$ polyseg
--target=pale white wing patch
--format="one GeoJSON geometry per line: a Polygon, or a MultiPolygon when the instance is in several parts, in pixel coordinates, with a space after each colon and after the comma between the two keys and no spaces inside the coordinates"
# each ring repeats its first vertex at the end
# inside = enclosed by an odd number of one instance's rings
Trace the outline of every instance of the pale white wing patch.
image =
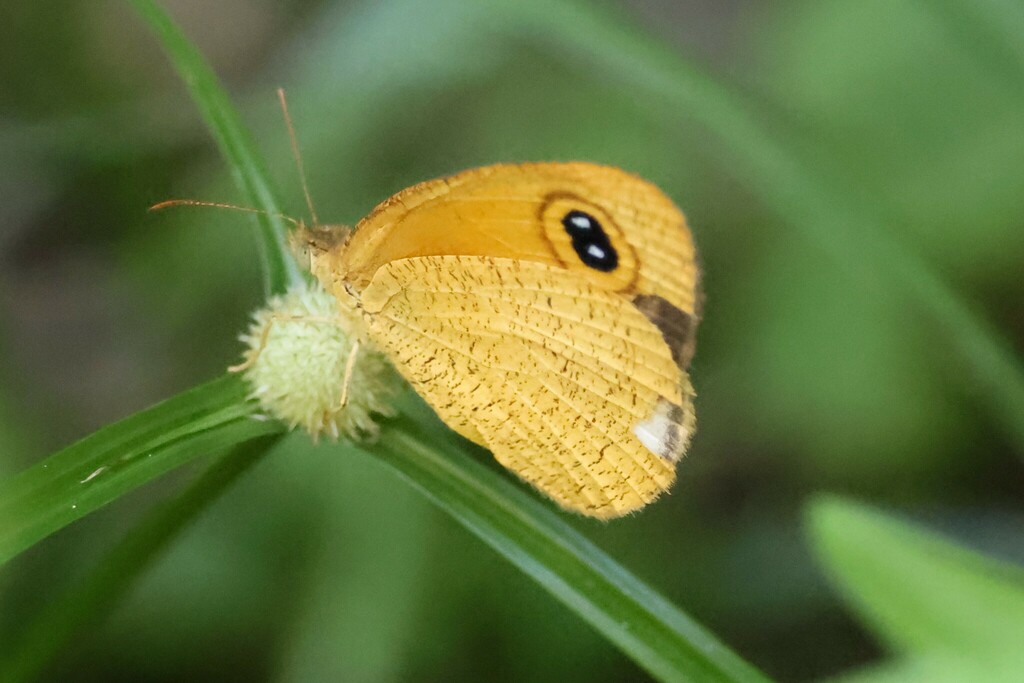
{"type": "Polygon", "coordinates": [[[639,423],[634,427],[633,431],[643,445],[651,452],[673,463],[677,462],[686,451],[695,430],[696,418],[693,406],[693,392],[688,379],[684,374],[683,405],[678,405],[662,397],[658,401],[653,415],[647,420],[639,423]]]}

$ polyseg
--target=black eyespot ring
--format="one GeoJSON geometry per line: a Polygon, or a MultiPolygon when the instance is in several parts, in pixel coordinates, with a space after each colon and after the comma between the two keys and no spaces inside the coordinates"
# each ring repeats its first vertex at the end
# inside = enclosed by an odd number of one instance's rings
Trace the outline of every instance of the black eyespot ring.
{"type": "Polygon", "coordinates": [[[562,223],[567,233],[571,238],[573,248],[583,263],[589,267],[602,272],[610,272],[616,269],[618,265],[618,255],[611,243],[607,234],[598,221],[591,215],[578,210],[571,210],[562,218],[562,223]]]}

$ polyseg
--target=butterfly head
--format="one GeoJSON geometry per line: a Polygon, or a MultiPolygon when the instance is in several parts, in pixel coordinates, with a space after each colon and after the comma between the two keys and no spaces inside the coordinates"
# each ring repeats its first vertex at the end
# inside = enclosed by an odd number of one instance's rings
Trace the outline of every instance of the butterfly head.
{"type": "Polygon", "coordinates": [[[301,222],[289,235],[289,246],[294,257],[299,265],[318,277],[329,267],[339,253],[344,250],[351,236],[351,230],[348,226],[336,225],[316,225],[308,227],[301,222]]]}

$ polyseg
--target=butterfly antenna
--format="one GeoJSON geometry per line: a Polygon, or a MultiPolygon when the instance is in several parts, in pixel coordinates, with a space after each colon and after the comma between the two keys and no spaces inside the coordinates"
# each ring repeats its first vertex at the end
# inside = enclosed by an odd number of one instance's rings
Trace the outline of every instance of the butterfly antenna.
{"type": "Polygon", "coordinates": [[[278,88],[277,93],[288,132],[293,157],[295,161],[312,222],[314,228],[320,225],[313,203],[309,189],[297,139],[297,137],[288,108],[284,90],[283,88],[278,88]]]}
{"type": "Polygon", "coordinates": [[[188,199],[173,199],[160,202],[149,207],[149,211],[156,211],[175,206],[196,206],[226,209],[245,212],[277,217],[288,222],[298,229],[302,227],[301,222],[289,216],[278,213],[271,213],[264,210],[218,202],[188,199]]]}

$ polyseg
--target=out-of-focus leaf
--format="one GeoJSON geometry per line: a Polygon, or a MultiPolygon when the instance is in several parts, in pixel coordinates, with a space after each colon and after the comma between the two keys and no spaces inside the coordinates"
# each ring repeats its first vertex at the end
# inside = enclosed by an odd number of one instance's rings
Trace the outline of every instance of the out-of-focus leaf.
{"type": "MultiPolygon", "coordinates": [[[[436,528],[444,515],[438,514],[419,492],[380,467],[378,460],[343,448],[320,448],[304,458],[301,451],[287,453],[290,463],[275,462],[270,476],[288,475],[292,480],[282,495],[294,494],[297,487],[315,505],[316,517],[302,535],[317,539],[307,552],[307,569],[300,574],[299,598],[279,648],[277,679],[281,683],[314,683],[318,681],[398,681],[418,678],[410,668],[420,649],[436,649],[445,636],[442,628],[432,634],[431,645],[422,640],[420,617],[428,610],[432,622],[443,623],[457,607],[428,587],[433,576],[429,560],[437,556],[450,557],[436,546],[436,528]]],[[[476,554],[480,552],[473,539],[466,539],[476,554]]],[[[451,576],[449,566],[438,569],[445,576],[451,576]]]]}
{"type": "Polygon", "coordinates": [[[970,681],[983,681],[987,683],[1016,683],[1020,681],[1020,662],[1015,658],[991,658],[983,662],[973,659],[966,659],[948,655],[944,656],[935,654],[908,658],[869,667],[829,679],[827,683],[964,683],[970,681]]]}
{"type": "Polygon", "coordinates": [[[264,269],[266,294],[283,293],[289,286],[302,284],[305,278],[287,249],[287,228],[269,183],[265,168],[247,128],[242,125],[238,115],[216,77],[192,43],[186,39],[164,11],[151,0],[130,0],[138,12],[147,22],[156,34],[188,88],[208,127],[215,139],[249,205],[264,212],[256,217],[261,229],[259,233],[264,269]]]}
{"type": "MultiPolygon", "coordinates": [[[[926,7],[932,3],[897,3],[875,0],[853,3],[824,0],[794,3],[775,13],[763,13],[769,28],[750,35],[766,86],[800,118],[821,157],[836,160],[835,166],[850,188],[856,188],[862,201],[880,205],[890,218],[890,231],[899,231],[956,279],[1002,289],[1017,282],[1018,253],[1024,246],[1018,218],[1024,208],[1024,168],[1017,162],[1024,152],[1024,127],[1018,126],[1021,95],[1001,86],[1001,81],[970,59],[970,48],[951,43],[950,36],[926,7]]],[[[957,4],[943,1],[938,6],[957,4]]]]}
{"type": "Polygon", "coordinates": [[[727,313],[726,323],[734,328],[721,345],[734,366],[747,368],[716,393],[745,387],[748,398],[726,414],[748,411],[750,439],[797,445],[786,464],[791,467],[810,462],[812,477],[872,485],[885,490],[898,485],[903,492],[935,486],[935,477],[952,476],[965,465],[962,454],[973,444],[969,411],[945,374],[936,373],[927,351],[934,342],[927,330],[911,325],[849,276],[817,258],[814,247],[797,238],[782,236],[770,242],[771,256],[761,260],[760,269],[749,271],[769,294],[739,300],[734,306],[747,306],[745,313],[727,313]]]}
{"type": "Polygon", "coordinates": [[[35,679],[56,654],[70,643],[86,624],[94,625],[104,617],[132,587],[139,576],[174,539],[236,480],[260,460],[278,439],[280,435],[266,435],[237,446],[198,477],[185,491],[157,507],[131,532],[111,550],[85,580],[51,599],[42,612],[20,630],[17,641],[5,644],[4,656],[0,662],[0,680],[9,682],[35,679]]]}
{"type": "Polygon", "coordinates": [[[1014,0],[927,0],[919,3],[922,10],[931,12],[941,19],[950,36],[977,57],[979,61],[990,72],[1001,76],[1005,85],[1018,96],[1024,95],[1024,41],[1020,40],[1024,33],[1024,7],[1014,0]]]}
{"type": "Polygon", "coordinates": [[[1024,624],[1024,570],[992,560],[865,506],[828,496],[813,503],[809,513],[810,531],[819,556],[839,588],[875,634],[897,653],[933,654],[970,660],[980,664],[1012,658],[1024,672],[1024,651],[1020,647],[1024,624]]]}

